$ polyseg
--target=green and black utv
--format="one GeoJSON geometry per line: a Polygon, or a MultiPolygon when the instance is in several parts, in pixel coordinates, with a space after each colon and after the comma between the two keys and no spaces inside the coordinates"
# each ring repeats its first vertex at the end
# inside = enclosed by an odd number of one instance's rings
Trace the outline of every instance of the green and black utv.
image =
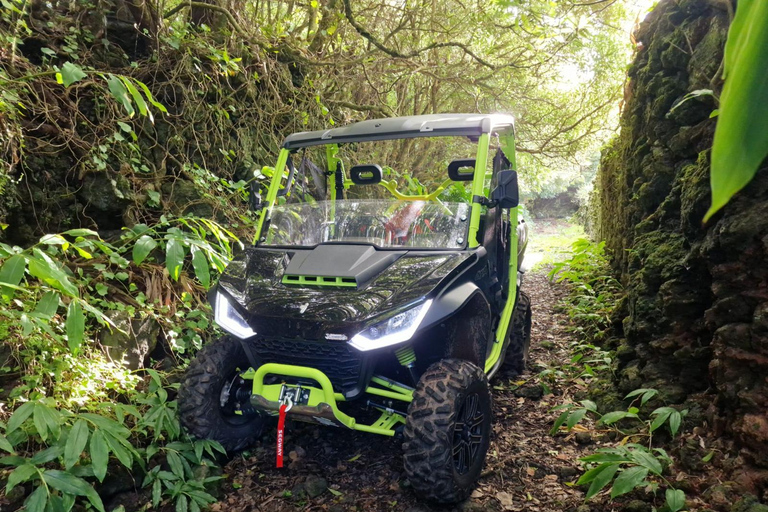
{"type": "Polygon", "coordinates": [[[519,216],[513,117],[505,115],[445,114],[371,120],[329,130],[295,133],[284,140],[275,168],[262,171],[272,179],[263,202],[256,194],[259,219],[255,242],[233,260],[211,293],[216,323],[230,334],[204,348],[189,367],[179,393],[182,425],[195,436],[217,440],[228,450],[241,450],[256,440],[282,408],[290,419],[402,438],[405,470],[415,492],[424,499],[448,503],[466,499],[479,478],[490,442],[492,415],[488,380],[504,365],[516,373],[524,371],[530,342],[531,310],[528,297],[520,291],[522,262],[528,231],[519,216]],[[412,175],[426,168],[441,186],[428,193],[412,175]]]}

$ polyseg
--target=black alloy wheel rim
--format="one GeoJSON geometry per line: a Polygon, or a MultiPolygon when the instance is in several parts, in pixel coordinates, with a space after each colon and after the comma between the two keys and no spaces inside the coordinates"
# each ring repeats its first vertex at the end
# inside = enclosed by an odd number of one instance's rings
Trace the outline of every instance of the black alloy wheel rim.
{"type": "Polygon", "coordinates": [[[476,464],[481,454],[481,446],[483,442],[483,426],[485,417],[480,407],[480,396],[476,393],[470,393],[464,400],[459,410],[454,428],[453,443],[453,459],[456,472],[460,475],[468,473],[476,464]]]}

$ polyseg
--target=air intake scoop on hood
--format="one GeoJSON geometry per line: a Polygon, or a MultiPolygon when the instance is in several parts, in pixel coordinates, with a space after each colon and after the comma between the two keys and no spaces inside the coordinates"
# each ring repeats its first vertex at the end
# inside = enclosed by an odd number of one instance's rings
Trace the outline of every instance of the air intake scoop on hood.
{"type": "Polygon", "coordinates": [[[369,281],[407,253],[407,251],[390,251],[376,250],[373,246],[361,245],[342,245],[331,244],[320,245],[310,250],[296,250],[284,273],[283,284],[330,286],[360,286],[369,281]]]}

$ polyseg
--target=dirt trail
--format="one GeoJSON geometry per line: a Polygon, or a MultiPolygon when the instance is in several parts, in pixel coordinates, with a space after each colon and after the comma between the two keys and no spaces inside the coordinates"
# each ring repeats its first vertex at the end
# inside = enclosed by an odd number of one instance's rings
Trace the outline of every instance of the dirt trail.
{"type": "MultiPolygon", "coordinates": [[[[532,348],[530,370],[524,375],[516,378],[500,372],[492,381],[494,404],[494,431],[484,473],[472,498],[457,506],[440,508],[420,503],[409,488],[402,468],[400,440],[289,421],[286,430],[286,451],[291,457],[283,470],[277,470],[274,463],[275,433],[268,433],[254,450],[230,462],[224,470],[228,476],[223,487],[223,499],[212,507],[217,511],[272,511],[323,510],[397,511],[470,510],[555,511],[574,510],[583,503],[583,493],[567,484],[575,481],[579,475],[576,459],[596,447],[578,444],[575,436],[552,438],[548,433],[555,413],[548,412],[562,400],[554,395],[544,395],[534,376],[546,366],[558,366],[568,359],[568,337],[564,330],[566,318],[553,310],[563,290],[549,283],[543,270],[527,274],[523,287],[531,296],[533,307],[532,348]],[[314,497],[309,497],[305,488],[311,493],[323,492],[314,497]],[[330,488],[324,490],[324,479],[330,488]]],[[[590,439],[578,438],[583,443],[589,443],[590,439]]]]}

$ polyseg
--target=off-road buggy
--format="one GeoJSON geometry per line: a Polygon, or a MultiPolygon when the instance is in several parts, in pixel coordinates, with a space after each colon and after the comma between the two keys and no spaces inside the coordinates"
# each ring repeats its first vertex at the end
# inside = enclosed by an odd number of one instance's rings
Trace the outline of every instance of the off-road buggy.
{"type": "Polygon", "coordinates": [[[532,314],[527,296],[520,292],[521,264],[528,233],[519,217],[513,117],[502,115],[455,114],[370,120],[330,130],[295,133],[284,140],[264,201],[256,196],[259,222],[255,242],[232,261],[211,294],[216,323],[230,334],[201,350],[187,371],[179,396],[181,421],[192,435],[218,440],[228,450],[241,450],[256,440],[281,408],[290,419],[403,438],[404,468],[414,489],[423,499],[453,503],[467,497],[480,475],[490,440],[492,414],[488,379],[504,364],[517,373],[526,366],[532,314]],[[405,194],[397,189],[397,163],[407,153],[412,161],[438,166],[444,182],[429,194],[405,175],[405,180],[422,193],[405,194]],[[464,201],[446,200],[455,182],[472,182],[464,201]],[[311,174],[321,183],[313,193],[328,200],[318,200],[305,190],[311,174]],[[427,146],[434,142],[446,143],[440,153],[427,146]],[[365,160],[385,157],[395,164],[365,160]]]}

